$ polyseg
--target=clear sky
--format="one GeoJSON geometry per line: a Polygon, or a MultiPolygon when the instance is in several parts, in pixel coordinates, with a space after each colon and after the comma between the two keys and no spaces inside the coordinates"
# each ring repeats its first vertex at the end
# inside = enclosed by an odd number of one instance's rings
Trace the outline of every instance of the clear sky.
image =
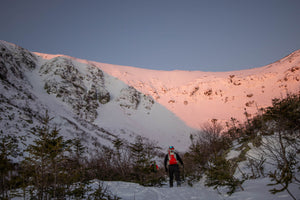
{"type": "Polygon", "coordinates": [[[53,54],[63,54],[94,61],[114,64],[125,65],[158,70],[190,70],[213,71],[228,71],[260,67],[274,62],[300,48],[300,0],[47,0],[0,0],[0,39],[19,45],[31,51],[53,54]]]}

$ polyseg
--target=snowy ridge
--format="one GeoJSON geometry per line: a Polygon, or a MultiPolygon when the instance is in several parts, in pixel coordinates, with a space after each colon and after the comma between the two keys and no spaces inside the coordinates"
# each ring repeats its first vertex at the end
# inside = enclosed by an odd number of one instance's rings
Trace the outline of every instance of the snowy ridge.
{"type": "Polygon", "coordinates": [[[110,146],[112,141],[117,138],[122,138],[130,142],[134,140],[135,136],[140,135],[150,138],[158,143],[159,146],[165,147],[171,144],[177,146],[178,150],[183,150],[188,147],[189,143],[188,135],[194,130],[189,127],[171,112],[153,100],[153,98],[143,94],[132,87],[106,73],[92,63],[86,63],[78,62],[78,59],[65,56],[54,56],[48,60],[34,54],[18,46],[2,41],[0,45],[1,54],[0,58],[1,76],[1,107],[2,111],[7,111],[1,113],[1,130],[8,134],[15,134],[26,135],[29,129],[37,123],[46,110],[49,110],[49,115],[55,117],[55,123],[61,128],[61,132],[68,138],[79,137],[91,148],[101,145],[110,146]]]}
{"type": "MultiPolygon", "coordinates": [[[[232,117],[242,121],[246,119],[245,114],[245,108],[249,117],[257,113],[258,108],[270,106],[272,98],[278,98],[283,97],[288,93],[294,93],[300,91],[300,50],[299,50],[274,63],[263,67],[246,70],[225,72],[177,71],[162,71],[142,69],[133,67],[115,65],[100,63],[77,59],[78,62],[85,63],[92,63],[108,74],[121,80],[146,95],[150,95],[153,99],[171,111],[188,125],[196,129],[200,128],[201,124],[212,119],[217,119],[221,121],[227,121],[232,117]]],[[[45,59],[53,58],[56,55],[51,55],[36,53],[45,59]]]]}
{"type": "MultiPolygon", "coordinates": [[[[2,127],[10,127],[9,132],[18,132],[31,124],[23,125],[24,128],[15,129],[13,124],[20,118],[27,118],[35,124],[30,113],[24,114],[24,110],[29,110],[40,115],[42,110],[49,109],[52,114],[68,133],[74,136],[81,137],[88,141],[92,140],[96,143],[108,145],[114,138],[119,137],[129,140],[138,135],[148,137],[158,142],[160,146],[174,145],[180,150],[186,150],[189,145],[189,136],[195,129],[199,129],[203,123],[213,119],[217,119],[222,122],[227,122],[232,116],[242,122],[246,119],[245,111],[248,117],[255,115],[260,107],[270,106],[272,98],[285,96],[287,92],[292,93],[300,91],[300,50],[272,64],[263,67],[247,70],[228,72],[174,71],[165,71],[149,70],[132,67],[107,64],[94,62],[61,55],[53,55],[38,53],[32,53],[16,45],[1,41],[1,75],[2,79],[1,90],[2,97],[9,104],[13,103],[13,109],[2,116],[2,127]],[[17,114],[15,109],[20,110],[21,114],[17,114]],[[65,124],[71,124],[72,129],[65,124]],[[16,107],[25,104],[22,108],[16,107]],[[15,120],[10,120],[13,115],[15,120]],[[20,93],[24,96],[20,99],[20,93]],[[97,134],[92,130],[98,130],[97,134]]],[[[3,110],[9,110],[2,102],[1,106],[3,110]]]]}

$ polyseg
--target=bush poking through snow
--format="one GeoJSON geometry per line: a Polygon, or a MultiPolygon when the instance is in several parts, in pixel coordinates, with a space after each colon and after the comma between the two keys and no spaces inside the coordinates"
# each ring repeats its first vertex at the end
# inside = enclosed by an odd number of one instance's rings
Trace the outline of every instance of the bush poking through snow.
{"type": "Polygon", "coordinates": [[[228,194],[231,194],[235,192],[238,187],[242,190],[244,190],[242,186],[243,181],[245,180],[240,180],[234,176],[235,170],[235,168],[232,163],[228,160],[227,160],[222,156],[218,156],[214,158],[213,157],[212,162],[209,163],[208,168],[206,173],[207,177],[206,184],[208,186],[214,186],[215,190],[219,187],[226,186],[229,188],[228,194]]]}
{"type": "Polygon", "coordinates": [[[284,99],[274,99],[272,106],[263,110],[259,110],[261,114],[251,118],[245,111],[245,115],[247,120],[243,125],[233,118],[230,123],[226,123],[227,127],[226,131],[222,131],[221,125],[214,119],[211,124],[206,124],[199,133],[191,135],[191,144],[189,152],[186,153],[185,159],[190,167],[189,176],[197,179],[206,174],[206,184],[217,188],[227,186],[229,194],[235,192],[237,188],[243,189],[242,185],[245,180],[265,177],[267,174],[270,178],[270,186],[275,186],[269,191],[274,194],[279,192],[286,191],[294,200],[296,198],[289,189],[290,184],[300,184],[299,174],[300,170],[299,160],[300,144],[300,94],[289,95],[284,99]],[[232,144],[233,141],[240,146],[233,150],[239,152],[237,157],[228,157],[226,160],[226,154],[234,148],[232,144]],[[258,152],[255,157],[251,156],[248,152],[253,149],[258,152]],[[238,166],[243,162],[244,168],[238,166]]]}

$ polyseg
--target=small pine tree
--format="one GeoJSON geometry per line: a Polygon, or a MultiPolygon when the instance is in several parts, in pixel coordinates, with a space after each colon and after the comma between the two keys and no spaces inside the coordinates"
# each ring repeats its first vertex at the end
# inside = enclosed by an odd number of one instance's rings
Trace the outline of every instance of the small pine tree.
{"type": "Polygon", "coordinates": [[[68,194],[69,196],[73,196],[77,198],[83,198],[85,194],[88,190],[85,186],[89,183],[89,181],[87,177],[88,170],[84,163],[86,162],[86,157],[85,159],[84,155],[86,152],[85,148],[82,144],[80,139],[75,139],[72,143],[72,154],[70,158],[68,160],[65,165],[68,171],[68,174],[71,174],[71,176],[66,175],[65,180],[65,182],[67,186],[68,189],[69,187],[68,194]]]}
{"type": "Polygon", "coordinates": [[[149,176],[149,175],[151,171],[151,161],[154,160],[155,156],[157,153],[158,147],[155,146],[154,143],[140,136],[136,136],[135,143],[133,143],[129,146],[131,153],[132,164],[133,164],[132,168],[133,172],[132,173],[134,177],[138,182],[139,183],[143,185],[148,185],[148,183],[152,181],[149,179],[153,179],[153,176],[149,176]]]}
{"type": "MultiPolygon", "coordinates": [[[[271,120],[275,122],[276,124],[280,124],[281,128],[285,130],[299,130],[300,128],[300,111],[299,113],[300,105],[300,94],[288,94],[286,98],[282,99],[273,99],[272,102],[272,106],[265,109],[265,113],[264,116],[265,120],[271,120]]],[[[296,132],[294,131],[294,133],[298,133],[296,132]]]]}
{"type": "Polygon", "coordinates": [[[139,183],[144,183],[145,181],[145,177],[147,166],[151,165],[150,164],[150,159],[146,154],[146,146],[144,142],[144,139],[140,136],[139,136],[135,138],[135,143],[132,143],[130,146],[131,153],[133,161],[133,170],[137,180],[138,180],[139,183]]]}
{"type": "Polygon", "coordinates": [[[130,151],[125,141],[119,138],[116,138],[113,142],[115,150],[114,148],[113,153],[113,164],[118,172],[119,172],[121,177],[125,177],[128,176],[130,164],[129,166],[130,151]]]}
{"type": "Polygon", "coordinates": [[[242,186],[243,181],[240,180],[234,177],[234,173],[235,169],[231,163],[222,156],[216,156],[208,168],[207,172],[207,176],[206,185],[209,186],[215,186],[215,189],[222,186],[228,186],[229,188],[228,194],[233,194],[231,193],[235,192],[236,188],[239,187],[243,190],[244,190],[242,186]]]}
{"type": "Polygon", "coordinates": [[[65,141],[62,136],[59,135],[59,130],[55,127],[51,127],[50,122],[52,120],[49,116],[47,111],[45,115],[42,119],[41,126],[37,126],[31,129],[30,133],[35,136],[33,143],[28,146],[26,150],[27,154],[23,163],[23,167],[28,171],[32,178],[31,184],[36,188],[38,199],[56,198],[61,195],[64,195],[64,187],[61,177],[63,174],[68,173],[65,168],[61,165],[65,158],[65,153],[69,147],[68,142],[65,141]]]}
{"type": "Polygon", "coordinates": [[[287,191],[292,198],[296,199],[289,189],[289,185],[294,181],[297,182],[296,173],[296,169],[299,162],[297,154],[299,154],[299,146],[300,142],[299,138],[300,120],[300,94],[296,94],[290,95],[289,93],[285,99],[273,99],[272,106],[267,108],[263,116],[265,123],[272,123],[272,126],[269,126],[267,131],[273,134],[269,137],[273,138],[273,140],[263,144],[264,149],[266,154],[271,158],[271,160],[277,167],[274,171],[269,173],[272,182],[268,185],[275,185],[282,186],[279,188],[274,188],[269,191],[274,194],[283,191],[287,191]]]}
{"type": "Polygon", "coordinates": [[[18,141],[15,137],[8,135],[4,135],[2,129],[0,132],[0,179],[1,177],[0,186],[0,194],[2,199],[8,199],[9,197],[8,190],[13,188],[13,178],[12,171],[16,169],[14,169],[14,164],[11,158],[16,157],[21,154],[18,148],[18,141]]]}

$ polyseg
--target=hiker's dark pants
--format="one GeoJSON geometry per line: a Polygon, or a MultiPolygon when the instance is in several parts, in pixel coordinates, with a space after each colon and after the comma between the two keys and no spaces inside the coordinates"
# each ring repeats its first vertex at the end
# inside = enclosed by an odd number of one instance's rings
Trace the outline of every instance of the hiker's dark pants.
{"type": "Polygon", "coordinates": [[[175,179],[177,183],[177,186],[180,186],[181,182],[180,181],[180,173],[178,164],[174,164],[176,165],[169,165],[169,181],[170,187],[173,187],[173,180],[175,174],[175,179]]]}

